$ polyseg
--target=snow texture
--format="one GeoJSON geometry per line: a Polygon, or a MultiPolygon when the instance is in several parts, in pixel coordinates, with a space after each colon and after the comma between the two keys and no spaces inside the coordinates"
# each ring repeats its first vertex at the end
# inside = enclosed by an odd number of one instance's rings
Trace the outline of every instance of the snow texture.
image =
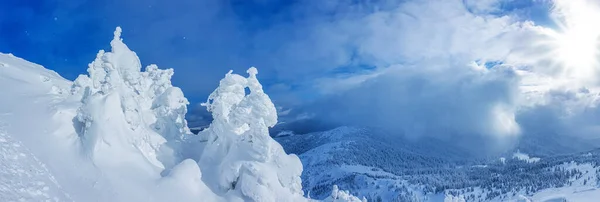
{"type": "Polygon", "coordinates": [[[124,156],[132,156],[127,160],[134,159],[148,162],[157,169],[162,169],[166,167],[159,159],[160,151],[171,151],[172,149],[166,144],[167,140],[179,140],[186,134],[190,133],[184,118],[188,102],[179,88],[171,86],[170,78],[173,74],[173,69],[161,70],[155,65],[148,66],[145,71],[141,73],[141,63],[136,54],[125,45],[120,37],[121,29],[117,28],[111,44],[111,52],[100,51],[95,59],[89,66],[88,70],[89,76],[80,76],[75,81],[71,91],[75,95],[80,95],[83,103],[77,114],[77,118],[84,127],[82,137],[83,144],[97,164],[115,166],[122,163],[114,160],[124,156]],[[141,154],[145,158],[136,158],[141,154]]]}
{"type": "Polygon", "coordinates": [[[226,194],[235,193],[254,201],[282,201],[289,200],[290,196],[299,198],[303,195],[300,176],[302,172],[302,164],[296,155],[287,155],[281,146],[269,136],[268,129],[277,123],[276,109],[268,96],[263,92],[262,87],[256,77],[257,69],[253,67],[247,70],[249,77],[245,78],[230,72],[220,82],[220,86],[209,96],[209,100],[204,104],[213,115],[214,120],[210,126],[199,135],[208,135],[208,142],[200,158],[199,165],[204,172],[206,181],[214,183],[212,189],[219,193],[226,194]],[[245,91],[247,87],[250,93],[246,95],[245,91]]]}
{"type": "Polygon", "coordinates": [[[0,195],[3,201],[69,201],[71,200],[68,194],[64,193],[62,189],[57,183],[53,176],[49,172],[43,163],[38,160],[20,141],[16,140],[4,132],[0,130],[0,180],[0,195]]]}

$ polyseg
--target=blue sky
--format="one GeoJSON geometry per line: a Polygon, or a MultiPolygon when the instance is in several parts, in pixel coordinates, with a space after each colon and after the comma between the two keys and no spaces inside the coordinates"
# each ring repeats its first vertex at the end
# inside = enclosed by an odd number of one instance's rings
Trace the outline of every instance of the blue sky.
{"type": "MultiPolygon", "coordinates": [[[[250,66],[256,66],[261,70],[259,76],[267,88],[276,97],[281,94],[281,100],[291,100],[307,97],[317,97],[316,93],[311,93],[314,79],[351,75],[355,72],[370,71],[373,67],[390,62],[370,61],[367,54],[356,53],[357,45],[343,41],[331,43],[334,48],[318,45],[328,42],[330,36],[319,36],[319,25],[327,26],[329,22],[334,26],[339,17],[359,18],[375,11],[373,7],[383,10],[392,9],[401,2],[386,1],[367,3],[360,1],[350,3],[313,1],[261,0],[250,1],[240,0],[221,1],[215,0],[198,1],[194,0],[171,1],[145,0],[122,1],[117,0],[92,1],[26,0],[22,1],[2,1],[0,8],[0,52],[9,52],[54,70],[69,79],[73,79],[79,74],[84,74],[88,63],[93,60],[98,50],[107,49],[115,26],[122,26],[124,30],[123,37],[132,50],[136,51],[145,65],[156,63],[163,68],[174,68],[176,73],[173,80],[174,84],[181,87],[189,98],[194,102],[202,101],[215,86],[224,73],[231,69],[242,71],[250,66]]],[[[544,23],[544,9],[548,5],[531,1],[505,1],[494,13],[518,12],[522,16],[544,23]]],[[[327,34],[345,31],[342,27],[327,34]]],[[[356,36],[346,34],[342,37],[361,37],[358,32],[356,36]]]]}
{"type": "MultiPolygon", "coordinates": [[[[122,1],[118,0],[96,1],[69,1],[38,0],[34,1],[3,1],[0,7],[0,51],[12,53],[56,71],[70,80],[85,72],[88,64],[100,49],[108,49],[112,33],[116,26],[122,26],[125,31],[123,35],[125,41],[141,58],[144,64],[156,63],[163,68],[175,68],[177,73],[174,79],[175,85],[181,86],[194,101],[206,96],[222,76],[230,69],[242,70],[252,65],[251,62],[243,63],[235,62],[247,44],[239,43],[243,39],[240,32],[252,32],[278,22],[272,17],[286,7],[288,1],[275,2],[223,1],[197,1],[185,0],[174,3],[167,1],[122,1]]],[[[270,81],[267,74],[265,80],[270,81]]]]}

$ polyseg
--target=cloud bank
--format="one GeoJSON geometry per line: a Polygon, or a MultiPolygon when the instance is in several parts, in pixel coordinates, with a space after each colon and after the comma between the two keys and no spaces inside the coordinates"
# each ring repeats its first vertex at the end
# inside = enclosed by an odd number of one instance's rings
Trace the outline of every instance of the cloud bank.
{"type": "MultiPolygon", "coordinates": [[[[320,89],[325,98],[314,103],[314,109],[308,109],[324,120],[344,124],[363,125],[381,127],[411,136],[420,136],[424,135],[444,137],[463,136],[478,138],[488,138],[494,141],[519,138],[523,136],[534,136],[539,137],[560,135],[597,141],[596,132],[598,86],[593,73],[598,69],[597,57],[583,66],[565,60],[561,38],[569,34],[570,30],[579,26],[581,16],[572,13],[575,6],[588,5],[585,9],[597,7],[597,3],[590,1],[532,1],[538,4],[546,3],[551,5],[548,15],[552,17],[559,28],[553,29],[522,18],[521,13],[500,12],[502,5],[506,5],[508,1],[411,1],[400,3],[390,9],[377,10],[356,19],[344,17],[336,22],[353,34],[360,33],[349,43],[356,49],[350,63],[374,66],[351,74],[339,74],[317,81],[314,89],[320,89]]],[[[591,52],[598,55],[598,45],[591,52]]],[[[589,43],[599,43],[597,37],[589,43]]]]}

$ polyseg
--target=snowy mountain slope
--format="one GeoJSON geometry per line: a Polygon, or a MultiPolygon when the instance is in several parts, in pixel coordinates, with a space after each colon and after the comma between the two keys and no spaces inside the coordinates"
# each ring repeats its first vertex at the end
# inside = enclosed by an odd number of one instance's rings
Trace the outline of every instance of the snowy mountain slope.
{"type": "MultiPolygon", "coordinates": [[[[29,150],[39,161],[44,163],[48,169],[46,178],[55,178],[65,190],[72,190],[69,195],[76,201],[83,200],[80,195],[87,195],[87,197],[95,197],[101,200],[108,200],[112,198],[105,198],[113,194],[107,192],[104,198],[99,194],[93,186],[95,176],[100,174],[92,171],[93,165],[85,162],[73,149],[67,149],[75,143],[69,133],[56,136],[55,130],[68,120],[72,131],[72,116],[70,119],[58,120],[54,118],[59,103],[68,96],[68,91],[60,90],[69,88],[71,82],[64,79],[54,72],[11,55],[0,54],[0,85],[4,86],[0,92],[2,99],[0,106],[0,122],[4,123],[4,132],[16,142],[20,142],[23,148],[29,150]]],[[[69,107],[74,110],[78,105],[69,107]]]]}
{"type": "Polygon", "coordinates": [[[557,155],[546,155],[543,159],[533,155],[525,159],[526,154],[521,152],[510,153],[494,158],[471,159],[467,153],[457,148],[441,148],[442,142],[430,141],[424,144],[387,136],[374,129],[350,127],[341,127],[329,131],[275,138],[290,152],[299,154],[304,165],[303,184],[305,191],[315,198],[327,196],[327,187],[334,183],[356,195],[375,201],[443,201],[445,195],[461,197],[471,201],[497,201],[518,200],[519,195],[526,199],[553,187],[562,187],[566,189],[579,185],[584,186],[585,177],[587,189],[594,188],[594,184],[589,182],[597,180],[599,165],[597,150],[581,153],[557,155]],[[580,168],[576,171],[561,168],[573,160],[580,168]],[[401,140],[409,143],[398,144],[401,140]],[[503,156],[503,161],[498,159],[503,156]]]}
{"type": "Polygon", "coordinates": [[[444,148],[432,149],[436,143],[434,139],[423,144],[415,144],[405,139],[394,138],[384,132],[370,128],[350,127],[341,127],[332,130],[307,134],[276,138],[288,152],[299,154],[305,168],[303,175],[303,187],[313,198],[322,198],[328,194],[327,187],[337,183],[341,188],[350,190],[352,194],[365,197],[370,200],[376,200],[380,198],[385,201],[389,201],[403,198],[402,194],[410,194],[409,198],[419,197],[420,189],[411,186],[399,176],[407,175],[437,167],[445,167],[462,164],[466,153],[456,148],[444,148]]]}
{"type": "MultiPolygon", "coordinates": [[[[249,77],[229,73],[209,101],[208,108],[216,120],[199,136],[191,134],[184,119],[188,103],[180,89],[172,86],[170,80],[174,70],[162,70],[152,64],[143,70],[136,54],[125,45],[120,37],[121,31],[118,27],[111,43],[111,51],[100,51],[88,69],[88,75],[81,75],[73,82],[64,79],[52,71],[8,54],[0,54],[0,145],[0,199],[4,201],[18,200],[93,201],[312,201],[303,195],[299,176],[303,168],[297,157],[285,153],[279,144],[269,137],[267,128],[276,124],[277,116],[273,105],[256,78],[257,71],[254,67],[248,71],[249,77]],[[250,93],[246,94],[245,88],[250,88],[250,93]]],[[[358,198],[338,189],[333,189],[324,201],[360,201],[358,198]]]]}
{"type": "Polygon", "coordinates": [[[550,169],[563,170],[566,172],[574,173],[567,179],[567,183],[563,186],[553,187],[537,190],[531,187],[516,187],[507,193],[502,193],[497,189],[493,191],[486,191],[479,187],[456,190],[448,190],[446,195],[464,199],[468,201],[542,201],[546,202],[555,201],[596,201],[600,195],[599,183],[600,177],[600,168],[596,161],[593,163],[578,162],[572,161],[553,166],[549,166],[544,169],[550,169]]]}
{"type": "MultiPolygon", "coordinates": [[[[18,141],[42,162],[47,166],[49,172],[69,195],[75,201],[86,201],[92,198],[102,201],[141,200],[148,200],[149,196],[144,189],[150,190],[154,183],[147,182],[147,187],[130,176],[124,179],[132,179],[123,182],[123,176],[118,176],[116,172],[99,169],[84,152],[77,129],[76,116],[78,109],[82,105],[80,98],[72,97],[70,93],[71,82],[64,79],[54,72],[11,55],[2,55],[0,72],[0,85],[10,87],[1,89],[0,93],[3,98],[0,106],[1,122],[5,123],[5,132],[18,141]],[[121,192],[117,190],[128,190],[128,192],[121,192]]],[[[132,173],[143,173],[138,170],[131,170],[130,173],[121,173],[126,176],[132,173]]]]}
{"type": "Polygon", "coordinates": [[[36,158],[20,141],[16,140],[6,133],[0,130],[0,179],[3,179],[0,183],[0,195],[4,201],[70,201],[72,200],[68,194],[64,192],[53,176],[48,170],[45,165],[36,158]]]}

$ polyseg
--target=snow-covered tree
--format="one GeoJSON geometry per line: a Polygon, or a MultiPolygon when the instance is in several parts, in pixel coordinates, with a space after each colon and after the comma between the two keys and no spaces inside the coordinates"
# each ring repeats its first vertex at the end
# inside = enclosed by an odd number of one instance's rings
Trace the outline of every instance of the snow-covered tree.
{"type": "Polygon", "coordinates": [[[77,115],[77,119],[82,125],[80,135],[83,147],[97,164],[109,166],[118,166],[121,162],[136,161],[150,162],[155,171],[165,168],[164,162],[168,162],[167,167],[173,166],[175,160],[173,151],[165,144],[168,140],[174,142],[181,140],[182,136],[190,133],[184,118],[188,102],[180,89],[171,85],[172,69],[161,70],[155,65],[149,65],[143,73],[141,69],[141,63],[135,52],[131,51],[121,40],[121,29],[117,27],[111,45],[111,52],[100,51],[87,70],[89,75],[81,75],[74,81],[71,91],[74,96],[80,96],[82,104],[77,115]]]}
{"type": "Polygon", "coordinates": [[[285,153],[282,147],[269,136],[268,129],[276,124],[277,116],[275,107],[268,96],[263,92],[262,87],[256,77],[257,69],[253,67],[246,72],[250,75],[246,78],[230,72],[220,81],[220,85],[209,97],[208,101],[204,104],[213,115],[214,120],[211,125],[200,134],[208,136],[208,141],[200,158],[199,164],[203,172],[203,179],[213,186],[213,190],[217,190],[223,195],[236,195],[240,193],[242,197],[257,201],[288,201],[292,198],[301,198],[303,194],[301,187],[300,175],[302,171],[302,166],[298,157],[294,154],[289,155],[285,153]],[[246,94],[245,88],[249,89],[249,94],[246,94]]]}
{"type": "Polygon", "coordinates": [[[351,195],[348,191],[340,190],[339,189],[337,185],[334,185],[332,191],[331,195],[323,200],[323,202],[365,202],[367,201],[366,198],[359,199],[358,197],[351,195]]]}
{"type": "Polygon", "coordinates": [[[444,202],[464,202],[466,201],[464,197],[464,196],[461,195],[457,196],[449,195],[445,195],[444,202]]]}
{"type": "MultiPolygon", "coordinates": [[[[270,137],[268,129],[277,123],[277,111],[270,99],[264,92],[256,76],[258,72],[253,66],[247,72],[250,76],[244,77],[230,72],[220,81],[220,85],[209,97],[208,102],[204,104],[212,114],[214,119],[210,126],[198,136],[192,136],[185,120],[188,102],[179,88],[173,87],[170,80],[173,73],[173,69],[161,70],[155,65],[147,66],[145,71],[141,71],[141,64],[136,54],[125,45],[120,37],[121,29],[117,28],[111,44],[111,52],[100,51],[95,59],[89,66],[87,75],[80,75],[73,83],[71,89],[72,98],[81,101],[75,120],[81,142],[81,147],[101,170],[107,171],[124,169],[106,169],[115,167],[127,168],[136,173],[149,174],[151,181],[158,183],[153,188],[164,190],[155,196],[159,200],[202,201],[310,201],[303,196],[301,182],[302,164],[296,155],[285,153],[281,145],[270,137]],[[201,151],[190,159],[188,148],[195,148],[201,151]]],[[[335,201],[353,201],[348,192],[334,191],[339,194],[335,201]]]]}

